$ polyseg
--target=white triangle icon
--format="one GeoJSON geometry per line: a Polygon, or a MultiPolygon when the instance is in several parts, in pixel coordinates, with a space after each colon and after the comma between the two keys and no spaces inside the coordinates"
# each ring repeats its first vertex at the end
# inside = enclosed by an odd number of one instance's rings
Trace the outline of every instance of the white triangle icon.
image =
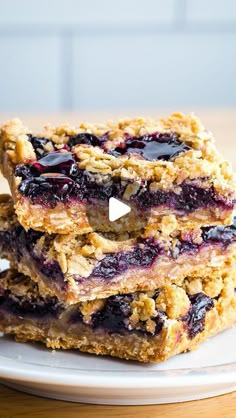
{"type": "Polygon", "coordinates": [[[111,197],[109,200],[109,221],[112,222],[113,222],[117,220],[123,216],[127,214],[131,211],[131,208],[127,205],[120,201],[115,198],[111,197]]]}

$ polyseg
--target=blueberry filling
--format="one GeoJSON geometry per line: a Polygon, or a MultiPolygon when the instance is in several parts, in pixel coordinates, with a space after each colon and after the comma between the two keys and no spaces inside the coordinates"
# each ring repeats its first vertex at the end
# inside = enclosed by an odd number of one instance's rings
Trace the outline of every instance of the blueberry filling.
{"type": "Polygon", "coordinates": [[[95,175],[89,172],[79,169],[71,153],[67,152],[54,152],[44,157],[38,161],[28,165],[18,165],[15,171],[15,175],[23,178],[18,190],[25,196],[29,197],[32,202],[47,206],[53,208],[61,201],[68,202],[72,199],[76,199],[85,203],[91,202],[95,199],[102,201],[108,201],[111,196],[122,197],[126,186],[122,185],[119,178],[112,179],[108,176],[103,176],[95,175]]]}
{"type": "Polygon", "coordinates": [[[45,176],[26,179],[19,185],[19,190],[24,196],[29,197],[33,204],[39,204],[43,206],[51,208],[55,208],[60,201],[67,202],[69,197],[75,196],[76,187],[72,179],[66,176],[61,176],[56,174],[49,177],[45,176]]]}
{"type": "Polygon", "coordinates": [[[202,236],[204,241],[207,242],[223,242],[226,246],[229,245],[232,240],[235,240],[236,236],[236,216],[234,219],[234,223],[230,226],[226,226],[206,227],[202,228],[203,232],[202,236]]]}
{"type": "Polygon", "coordinates": [[[92,320],[92,325],[95,329],[100,327],[105,328],[109,328],[107,329],[114,331],[112,332],[117,332],[122,331],[125,327],[125,321],[131,314],[130,302],[133,300],[132,295],[127,295],[121,296],[113,296],[109,297],[103,309],[94,314],[92,320]]]}
{"type": "Polygon", "coordinates": [[[40,158],[47,153],[44,148],[46,144],[51,142],[49,139],[41,137],[36,137],[30,134],[28,134],[28,141],[31,142],[32,145],[36,154],[37,158],[40,158]]]}
{"type": "MultiPolygon", "coordinates": [[[[22,178],[19,188],[20,193],[30,199],[32,203],[52,208],[56,207],[59,202],[68,203],[77,200],[85,204],[94,203],[94,199],[108,202],[111,197],[122,199],[126,187],[129,182],[108,175],[96,174],[79,169],[75,156],[70,150],[75,144],[85,144],[105,147],[105,136],[100,138],[88,133],[82,133],[70,138],[68,144],[64,144],[64,149],[44,154],[43,149],[46,139],[44,138],[29,137],[38,154],[40,149],[41,156],[37,161],[23,165],[18,165],[15,170],[15,175],[22,178]]],[[[181,212],[189,213],[201,207],[213,207],[220,205],[229,208],[234,207],[234,202],[224,202],[215,192],[213,188],[206,189],[197,185],[191,185],[186,182],[179,186],[177,192],[173,191],[167,192],[163,190],[150,191],[150,181],[145,181],[137,193],[131,197],[131,203],[142,209],[146,209],[163,205],[181,212]]],[[[122,155],[127,152],[139,152],[147,158],[151,157],[151,153],[155,147],[155,158],[167,160],[175,157],[178,153],[190,149],[187,145],[178,140],[178,135],[173,133],[166,134],[156,133],[137,138],[127,138],[124,144],[114,150],[109,150],[109,153],[118,152],[122,155]]]]}
{"type": "Polygon", "coordinates": [[[199,251],[200,245],[189,241],[182,241],[180,240],[176,245],[173,250],[170,251],[171,255],[174,259],[176,259],[181,255],[187,253],[196,253],[199,251]]]}
{"type": "MultiPolygon", "coordinates": [[[[68,203],[74,201],[80,201],[86,204],[93,203],[95,199],[101,202],[108,202],[111,197],[122,199],[127,182],[123,182],[118,178],[111,179],[109,176],[97,176],[77,168],[69,152],[68,161],[60,164],[60,169],[55,165],[50,169],[50,173],[47,172],[49,166],[41,166],[41,160],[31,166],[20,165],[16,167],[15,175],[22,177],[22,181],[18,188],[21,194],[27,197],[34,203],[53,208],[60,202],[68,203]],[[40,170],[44,174],[40,176],[40,170]],[[33,171],[36,176],[33,178],[33,171]]],[[[168,207],[181,212],[190,213],[199,208],[204,207],[209,207],[222,206],[226,208],[233,208],[235,202],[223,202],[216,194],[213,188],[205,189],[196,185],[190,185],[184,182],[179,188],[178,192],[158,190],[154,192],[149,192],[149,183],[144,187],[140,187],[139,191],[131,199],[131,203],[142,209],[147,209],[164,205],[168,207]]]]}
{"type": "Polygon", "coordinates": [[[170,201],[170,207],[176,208],[178,210],[185,210],[186,212],[190,212],[196,210],[199,206],[210,207],[214,207],[216,203],[220,203],[219,202],[212,186],[210,189],[205,189],[201,187],[195,186],[186,183],[181,186],[181,191],[179,195],[173,194],[172,201],[170,201]],[[200,205],[199,204],[200,201],[200,205]]]}
{"type": "Polygon", "coordinates": [[[106,280],[114,278],[117,275],[131,268],[144,267],[150,267],[154,261],[162,252],[162,248],[153,240],[146,240],[142,247],[135,247],[132,251],[128,252],[123,252],[112,254],[107,254],[98,264],[93,270],[91,274],[92,277],[100,277],[106,280]]]}
{"type": "MultiPolygon", "coordinates": [[[[169,161],[175,158],[182,152],[188,151],[192,148],[183,142],[179,141],[179,135],[173,132],[168,132],[164,133],[156,132],[151,134],[147,134],[139,137],[131,137],[125,134],[125,141],[115,148],[113,149],[107,149],[106,145],[106,141],[109,140],[109,132],[100,137],[90,133],[84,132],[70,137],[66,145],[66,149],[70,150],[77,145],[83,144],[95,147],[96,146],[101,148],[106,152],[116,157],[123,155],[138,154],[143,158],[150,161],[161,160],[169,161]]],[[[45,155],[45,145],[50,142],[53,149],[54,147],[53,141],[43,138],[35,137],[29,134],[28,139],[31,143],[36,153],[37,157],[41,157],[45,155]]]]}
{"type": "Polygon", "coordinates": [[[126,139],[124,143],[112,150],[108,151],[108,153],[116,157],[123,155],[130,154],[138,154],[145,159],[151,161],[159,160],[163,160],[168,161],[174,159],[179,153],[187,151],[191,149],[188,145],[183,142],[179,141],[179,136],[175,133],[161,133],[157,132],[152,134],[148,134],[140,137],[130,137],[126,139]]]}
{"type": "MultiPolygon", "coordinates": [[[[156,316],[149,318],[155,323],[155,327],[152,332],[146,330],[145,322],[140,321],[138,329],[133,330],[129,325],[129,318],[132,314],[131,303],[135,298],[131,293],[126,295],[119,295],[111,296],[107,299],[103,308],[92,315],[90,325],[94,330],[99,329],[103,329],[111,333],[120,333],[133,331],[149,336],[157,335],[162,331],[165,321],[167,318],[164,312],[156,310],[156,316]]],[[[58,318],[64,309],[62,304],[59,303],[57,298],[53,297],[44,298],[38,297],[38,298],[23,296],[16,296],[5,290],[0,287],[0,309],[4,311],[22,318],[31,318],[39,320],[47,320],[51,318],[58,318]]],[[[194,295],[189,295],[191,306],[188,312],[181,320],[185,323],[189,339],[195,338],[197,334],[204,330],[206,313],[214,307],[214,300],[210,298],[203,293],[198,293],[194,295]]],[[[68,326],[83,322],[83,316],[78,308],[73,310],[68,320],[68,326]]]]}
{"type": "Polygon", "coordinates": [[[47,260],[46,253],[48,249],[53,236],[47,236],[41,253],[35,252],[34,247],[37,241],[43,234],[42,232],[31,230],[27,231],[26,232],[22,226],[18,226],[8,232],[0,232],[0,243],[2,247],[2,251],[6,250],[7,252],[9,248],[14,249],[14,254],[19,263],[27,252],[31,257],[40,273],[41,273],[53,284],[55,288],[59,288],[62,290],[66,290],[66,283],[64,279],[64,275],[60,267],[59,263],[55,260],[47,260]]]}
{"type": "Polygon", "coordinates": [[[69,176],[73,178],[77,176],[79,171],[78,166],[71,152],[63,151],[55,151],[48,154],[37,161],[27,165],[18,165],[15,171],[15,175],[21,177],[25,180],[31,178],[38,177],[43,174],[47,173],[48,175],[52,173],[59,175],[69,176]]]}
{"type": "Polygon", "coordinates": [[[59,287],[61,291],[62,290],[65,291],[67,286],[67,285],[64,279],[64,275],[63,274],[60,266],[58,262],[54,260],[55,261],[48,262],[50,261],[45,261],[45,259],[42,255],[42,257],[36,257],[34,253],[33,257],[34,259],[37,263],[37,265],[40,265],[40,271],[45,277],[50,278],[50,281],[53,282],[54,288],[59,287]]]}
{"type": "Polygon", "coordinates": [[[143,208],[147,208],[164,205],[179,211],[183,211],[187,213],[190,213],[197,209],[201,207],[214,207],[221,202],[218,200],[213,188],[205,189],[196,185],[193,186],[184,182],[180,187],[180,191],[177,193],[173,191],[171,192],[165,192],[164,190],[160,190],[153,192],[141,188],[137,196],[134,197],[138,205],[143,208]]]}
{"type": "MultiPolygon", "coordinates": [[[[29,253],[37,268],[43,275],[47,281],[50,281],[51,285],[60,289],[66,290],[67,282],[58,262],[55,260],[47,260],[47,252],[54,237],[53,235],[44,235],[46,238],[41,253],[35,252],[34,247],[36,242],[44,233],[31,230],[25,231],[22,226],[18,226],[10,231],[0,231],[0,244],[3,253],[8,253],[10,247],[15,252],[15,256],[20,262],[26,253],[29,253]]],[[[106,254],[104,258],[97,263],[89,277],[85,278],[78,276],[74,276],[78,284],[85,283],[89,280],[103,280],[108,281],[130,269],[151,267],[157,258],[165,252],[160,242],[150,239],[140,240],[130,251],[106,254]]],[[[202,228],[202,235],[203,241],[200,245],[189,241],[184,241],[179,238],[177,245],[172,249],[167,251],[167,255],[175,259],[185,253],[197,254],[205,245],[222,245],[224,249],[236,240],[236,229],[235,224],[231,226],[221,227],[217,226],[202,228]]]]}
{"type": "Polygon", "coordinates": [[[17,165],[15,171],[15,176],[17,177],[21,177],[23,181],[21,184],[25,181],[24,180],[28,179],[32,180],[33,178],[33,172],[32,174],[30,165],[26,165],[20,164],[22,165],[17,165]]]}
{"type": "MultiPolygon", "coordinates": [[[[122,333],[122,331],[128,331],[130,330],[128,326],[130,314],[132,313],[130,304],[133,300],[133,294],[129,294],[127,295],[118,295],[112,296],[108,298],[103,309],[95,313],[92,317],[92,324],[91,324],[94,329],[101,328],[105,329],[109,332],[114,333],[122,333]]],[[[151,333],[147,331],[144,326],[146,323],[140,324],[139,329],[135,330],[136,332],[149,335],[156,335],[160,333],[164,325],[165,314],[158,311],[156,316],[151,318],[155,323],[155,331],[151,333]]]]}
{"type": "Polygon", "coordinates": [[[42,253],[40,254],[34,251],[34,246],[37,239],[39,239],[42,234],[43,233],[31,230],[27,232],[22,228],[19,234],[18,239],[18,245],[17,247],[18,251],[22,251],[22,249],[26,248],[32,258],[37,266],[37,267],[42,274],[49,279],[51,283],[53,283],[54,287],[58,287],[62,290],[66,290],[66,283],[64,279],[64,275],[59,264],[56,260],[47,260],[46,253],[49,247],[50,243],[54,236],[47,236],[42,253]]]}
{"type": "Polygon", "coordinates": [[[171,254],[173,258],[177,258],[181,254],[185,254],[183,253],[189,252],[193,253],[198,251],[201,246],[208,245],[221,244],[225,249],[232,243],[236,241],[236,216],[234,219],[234,223],[231,225],[223,227],[224,226],[217,226],[203,227],[201,228],[202,232],[201,236],[203,241],[203,244],[197,244],[190,241],[185,241],[180,239],[178,243],[173,250],[171,254]]]}
{"type": "MultiPolygon", "coordinates": [[[[125,330],[129,330],[127,325],[131,311],[130,304],[133,299],[132,293],[127,295],[116,295],[108,298],[103,309],[95,313],[92,317],[92,322],[91,324],[94,329],[101,328],[108,330],[110,332],[116,332],[121,333],[125,330]]],[[[189,338],[193,339],[196,335],[204,330],[204,325],[206,312],[207,312],[214,307],[214,300],[202,293],[199,293],[194,295],[189,295],[191,306],[189,311],[186,316],[180,319],[186,323],[189,338]]],[[[156,323],[155,332],[147,332],[142,326],[135,332],[140,332],[144,334],[156,335],[160,333],[163,328],[166,317],[165,313],[157,310],[157,315],[150,319],[156,323]]],[[[82,321],[82,315],[77,311],[70,320],[70,322],[82,321]]]]}
{"type": "MultiPolygon", "coordinates": [[[[60,202],[68,203],[76,200],[86,203],[94,203],[94,199],[107,202],[111,196],[122,199],[126,185],[120,179],[99,174],[95,174],[79,169],[75,156],[70,150],[74,146],[78,144],[84,144],[101,147],[105,150],[107,136],[100,137],[87,133],[82,133],[71,137],[62,150],[46,153],[44,147],[50,140],[27,135],[35,150],[38,160],[30,164],[18,165],[15,171],[15,175],[22,178],[19,190],[21,194],[27,197],[34,203],[53,208],[60,202]]],[[[224,202],[218,197],[213,188],[207,189],[194,185],[184,183],[179,187],[177,192],[173,191],[167,192],[163,190],[150,191],[150,182],[145,182],[139,190],[131,199],[136,206],[143,209],[163,205],[181,212],[189,213],[201,207],[213,207],[220,205],[229,208],[233,208],[234,202],[224,202]]],[[[107,150],[112,154],[121,155],[135,153],[141,154],[144,158],[152,160],[159,159],[167,160],[175,158],[181,151],[187,151],[190,147],[178,139],[178,135],[174,133],[156,133],[140,137],[127,137],[125,142],[113,150],[107,150]]]]}
{"type": "Polygon", "coordinates": [[[76,162],[72,155],[72,153],[68,152],[59,151],[55,151],[48,154],[36,162],[32,163],[30,168],[33,176],[37,177],[45,173],[55,173],[64,175],[74,177],[78,174],[78,167],[76,162]]]}
{"type": "Polygon", "coordinates": [[[191,302],[191,306],[189,312],[181,319],[186,323],[189,339],[193,339],[196,335],[204,330],[205,316],[208,311],[214,307],[214,301],[203,293],[198,293],[192,296],[188,295],[191,302]]]}
{"type": "Polygon", "coordinates": [[[57,317],[63,310],[63,306],[58,302],[57,298],[53,297],[44,299],[40,297],[38,298],[29,298],[26,296],[16,296],[9,293],[9,291],[1,289],[0,302],[0,307],[5,311],[18,317],[27,318],[31,317],[33,318],[45,320],[51,317],[57,317]]]}
{"type": "MultiPolygon", "coordinates": [[[[39,297],[38,298],[23,296],[16,296],[9,291],[0,287],[0,310],[21,318],[27,318],[45,321],[45,320],[58,319],[64,309],[63,305],[59,303],[58,299],[54,297],[43,298],[39,297]]],[[[133,300],[133,294],[128,294],[126,295],[118,295],[112,296],[107,299],[103,308],[92,315],[90,326],[95,330],[100,328],[112,333],[123,333],[124,331],[129,332],[133,330],[129,327],[129,318],[132,313],[130,304],[133,300]]],[[[162,312],[157,311],[157,315],[151,318],[156,325],[154,331],[150,332],[145,329],[145,322],[141,323],[139,327],[135,332],[153,336],[159,334],[164,326],[165,314],[162,312]]],[[[68,319],[68,326],[83,322],[83,316],[80,311],[79,306],[74,309],[68,319]]]]}
{"type": "Polygon", "coordinates": [[[69,148],[70,149],[75,146],[80,144],[84,144],[92,146],[97,146],[101,147],[105,140],[105,137],[98,137],[95,135],[88,133],[82,133],[75,135],[70,137],[70,138],[67,144],[69,148]]]}

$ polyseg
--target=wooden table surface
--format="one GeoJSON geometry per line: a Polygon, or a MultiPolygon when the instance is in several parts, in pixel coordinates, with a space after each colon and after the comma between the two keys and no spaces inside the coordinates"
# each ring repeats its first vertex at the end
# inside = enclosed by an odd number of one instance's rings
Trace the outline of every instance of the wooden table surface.
{"type": "MultiPolygon", "coordinates": [[[[199,401],[168,405],[134,406],[105,406],[78,404],[40,398],[35,396],[20,393],[0,385],[0,418],[63,418],[74,418],[79,416],[83,418],[121,417],[131,418],[135,417],[150,418],[148,417],[189,418],[201,417],[214,418],[218,417],[227,418],[236,418],[236,393],[199,401]]],[[[214,132],[218,147],[225,157],[231,160],[236,168],[236,109],[224,110],[219,109],[215,110],[201,110],[195,111],[202,119],[207,128],[214,132]]],[[[167,112],[152,111],[148,112],[118,112],[114,113],[100,112],[86,113],[82,112],[72,113],[37,115],[32,114],[14,115],[0,115],[0,123],[12,117],[19,116],[32,129],[40,130],[47,122],[54,124],[68,122],[76,125],[81,121],[101,121],[126,115],[150,115],[154,117],[167,114],[167,112]]],[[[8,191],[8,187],[4,179],[0,178],[0,192],[4,193],[8,191]]]]}

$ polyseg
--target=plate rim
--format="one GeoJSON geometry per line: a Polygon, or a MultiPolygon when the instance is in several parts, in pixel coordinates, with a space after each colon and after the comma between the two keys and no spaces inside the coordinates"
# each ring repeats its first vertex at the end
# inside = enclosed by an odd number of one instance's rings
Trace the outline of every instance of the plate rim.
{"type": "Polygon", "coordinates": [[[19,360],[11,360],[0,356],[0,377],[2,379],[31,383],[45,384],[61,386],[78,386],[93,388],[97,388],[107,386],[114,388],[127,387],[129,389],[132,381],[132,388],[151,387],[151,388],[168,387],[185,386],[187,382],[194,386],[207,386],[210,384],[214,386],[225,383],[232,384],[236,384],[236,362],[223,365],[214,365],[214,366],[191,369],[179,369],[154,371],[148,374],[142,373],[142,379],[136,379],[137,372],[128,371],[124,380],[124,371],[110,370],[99,371],[93,370],[85,370],[62,368],[51,367],[53,366],[28,364],[19,360]],[[5,363],[1,362],[2,358],[5,363]]]}

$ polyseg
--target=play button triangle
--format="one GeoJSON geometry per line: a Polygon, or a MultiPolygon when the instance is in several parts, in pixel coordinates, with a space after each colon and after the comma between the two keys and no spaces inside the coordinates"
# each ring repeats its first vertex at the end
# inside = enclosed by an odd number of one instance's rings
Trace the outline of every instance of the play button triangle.
{"type": "Polygon", "coordinates": [[[109,221],[112,222],[116,221],[117,220],[123,216],[127,214],[131,211],[131,209],[130,207],[119,200],[115,198],[111,197],[109,200],[109,221]]]}

